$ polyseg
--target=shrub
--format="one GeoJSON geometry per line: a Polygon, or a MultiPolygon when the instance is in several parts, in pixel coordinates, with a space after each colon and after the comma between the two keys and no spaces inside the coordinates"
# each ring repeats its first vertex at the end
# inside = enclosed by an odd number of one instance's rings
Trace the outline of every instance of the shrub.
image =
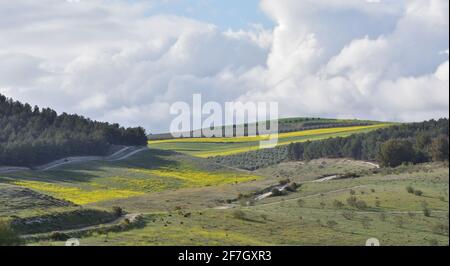
{"type": "Polygon", "coordinates": [[[266,214],[261,214],[261,218],[265,221],[267,221],[268,217],[266,214]]]}
{"type": "Polygon", "coordinates": [[[282,191],[277,188],[273,188],[271,192],[272,192],[272,196],[275,197],[281,196],[283,195],[282,191]]]}
{"type": "Polygon", "coordinates": [[[424,193],[420,190],[415,190],[414,193],[416,196],[422,196],[423,194],[424,193]]]}
{"type": "Polygon", "coordinates": [[[112,209],[112,210],[115,216],[119,217],[123,215],[124,213],[123,209],[121,207],[115,206],[112,209]]]}
{"type": "Polygon", "coordinates": [[[55,241],[66,241],[71,238],[70,237],[70,236],[64,233],[58,232],[54,232],[50,234],[50,238],[55,241]]]}
{"type": "Polygon", "coordinates": [[[423,213],[425,217],[431,217],[431,210],[429,208],[425,207],[423,209],[423,213]]]}
{"type": "Polygon", "coordinates": [[[407,188],[406,186],[406,191],[411,194],[414,194],[415,191],[413,187],[412,186],[408,186],[407,188]]]}
{"type": "Polygon", "coordinates": [[[345,219],[349,220],[353,220],[354,218],[354,213],[351,211],[346,211],[342,213],[342,215],[345,219]]]}
{"type": "Polygon", "coordinates": [[[284,180],[280,180],[279,183],[279,184],[283,186],[288,184],[292,181],[289,179],[282,179],[284,180]]]}
{"type": "Polygon", "coordinates": [[[337,226],[339,224],[337,222],[333,220],[329,220],[328,222],[327,220],[327,226],[331,228],[333,228],[337,226]]]}
{"type": "Polygon", "coordinates": [[[359,200],[355,203],[355,207],[359,209],[367,209],[368,207],[368,206],[366,202],[361,200],[359,200]]]}
{"type": "Polygon", "coordinates": [[[384,213],[380,213],[379,217],[381,221],[384,221],[382,222],[386,221],[386,214],[384,213]]]}
{"type": "Polygon", "coordinates": [[[290,192],[294,192],[297,191],[298,187],[299,189],[299,185],[297,183],[293,182],[290,184],[288,184],[290,185],[286,187],[286,190],[290,192]]]}
{"type": "Polygon", "coordinates": [[[355,195],[356,194],[356,190],[355,192],[352,188],[350,191],[350,195],[355,195]]]}

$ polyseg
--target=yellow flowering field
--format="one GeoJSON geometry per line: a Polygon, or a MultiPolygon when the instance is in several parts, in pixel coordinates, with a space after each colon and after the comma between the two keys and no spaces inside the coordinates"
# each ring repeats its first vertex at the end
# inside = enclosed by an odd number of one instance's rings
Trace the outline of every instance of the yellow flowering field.
{"type": "Polygon", "coordinates": [[[112,189],[103,188],[103,189],[82,190],[82,188],[65,186],[52,183],[32,181],[17,181],[12,184],[25,187],[46,193],[50,194],[58,198],[73,202],[74,204],[83,205],[103,201],[115,199],[127,198],[135,196],[143,195],[145,193],[128,190],[112,189]]]}
{"type": "MultiPolygon", "coordinates": [[[[202,158],[207,158],[217,156],[224,156],[238,154],[261,149],[260,145],[260,141],[267,140],[272,136],[266,135],[262,136],[225,138],[191,138],[175,139],[155,141],[149,141],[149,147],[164,150],[171,150],[202,158]]],[[[345,137],[357,133],[363,133],[392,125],[390,124],[380,124],[373,125],[327,128],[284,133],[278,134],[278,146],[287,145],[291,143],[300,142],[313,141],[336,137],[345,137]]]]}
{"type": "Polygon", "coordinates": [[[209,172],[197,170],[186,164],[179,167],[174,168],[164,167],[158,169],[150,170],[141,169],[136,171],[147,174],[158,176],[160,177],[175,178],[183,181],[183,187],[193,187],[214,186],[219,185],[239,183],[251,181],[261,178],[257,176],[239,173],[225,173],[209,172]]]}

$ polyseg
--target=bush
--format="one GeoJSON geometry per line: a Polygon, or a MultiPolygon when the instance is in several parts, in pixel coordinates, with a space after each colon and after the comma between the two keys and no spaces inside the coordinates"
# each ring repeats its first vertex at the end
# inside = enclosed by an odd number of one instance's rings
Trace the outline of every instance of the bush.
{"type": "Polygon", "coordinates": [[[413,187],[412,186],[408,186],[407,188],[406,186],[406,191],[411,194],[414,194],[415,191],[413,187]]]}
{"type": "Polygon", "coordinates": [[[115,216],[119,217],[123,215],[124,213],[123,209],[121,207],[115,206],[112,209],[112,210],[115,216]]]}
{"type": "Polygon", "coordinates": [[[364,201],[360,200],[356,202],[355,207],[359,209],[367,209],[368,207],[367,203],[364,201]]]}
{"type": "Polygon", "coordinates": [[[345,219],[349,220],[353,220],[354,218],[354,213],[351,211],[346,211],[342,213],[342,215],[345,219]]]}
{"type": "Polygon", "coordinates": [[[18,246],[22,244],[22,241],[20,237],[11,227],[9,222],[4,221],[0,221],[0,246],[18,246]]]}
{"type": "Polygon", "coordinates": [[[431,217],[432,212],[431,211],[429,208],[425,207],[423,209],[423,213],[425,217],[431,217]]]}
{"type": "Polygon", "coordinates": [[[64,233],[58,232],[54,232],[50,234],[50,239],[51,239],[55,241],[67,241],[69,238],[70,240],[70,236],[64,233]]]}
{"type": "Polygon", "coordinates": [[[337,226],[338,224],[336,221],[332,220],[328,221],[327,220],[327,225],[328,227],[333,228],[337,226]]]}
{"type": "Polygon", "coordinates": [[[420,190],[415,190],[414,193],[414,195],[418,196],[422,196],[423,194],[424,193],[420,190]]]}
{"type": "Polygon", "coordinates": [[[272,196],[274,197],[278,197],[283,195],[282,191],[277,188],[273,188],[271,192],[272,192],[272,196]]]}
{"type": "Polygon", "coordinates": [[[305,201],[301,199],[297,200],[297,203],[299,207],[303,207],[305,203],[305,201]]]}
{"type": "Polygon", "coordinates": [[[283,186],[288,184],[292,181],[289,179],[282,179],[284,180],[280,180],[279,183],[279,184],[283,186]]]}
{"type": "Polygon", "coordinates": [[[297,183],[293,182],[290,184],[288,184],[290,185],[286,187],[286,190],[290,192],[294,192],[297,191],[298,187],[299,189],[299,185],[297,183]]]}

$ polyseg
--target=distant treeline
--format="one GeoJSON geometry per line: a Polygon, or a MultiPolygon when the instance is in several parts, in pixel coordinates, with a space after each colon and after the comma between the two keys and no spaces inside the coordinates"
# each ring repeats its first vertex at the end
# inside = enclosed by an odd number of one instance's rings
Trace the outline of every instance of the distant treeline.
{"type": "Polygon", "coordinates": [[[326,140],[298,143],[294,143],[287,146],[283,146],[272,149],[267,149],[230,156],[211,158],[216,162],[231,166],[249,170],[253,170],[286,161],[291,161],[310,160],[320,158],[351,158],[357,160],[377,161],[383,166],[394,167],[404,163],[419,163],[433,161],[448,161],[449,155],[448,149],[449,127],[449,123],[448,119],[441,119],[437,121],[433,120],[420,123],[402,124],[393,126],[362,134],[357,134],[347,137],[331,138],[326,140]]]}
{"type": "Polygon", "coordinates": [[[147,140],[144,128],[124,128],[116,124],[103,123],[90,120],[78,115],[71,115],[64,113],[60,115],[50,108],[42,109],[18,102],[0,95],[0,165],[17,166],[34,166],[69,156],[92,155],[105,155],[110,149],[112,145],[126,145],[133,146],[146,145],[147,140]]]}

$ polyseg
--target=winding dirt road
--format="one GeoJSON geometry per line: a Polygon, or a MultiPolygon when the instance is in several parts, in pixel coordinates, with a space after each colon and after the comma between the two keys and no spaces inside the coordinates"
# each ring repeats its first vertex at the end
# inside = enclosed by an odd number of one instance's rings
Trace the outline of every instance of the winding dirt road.
{"type": "Polygon", "coordinates": [[[142,214],[137,213],[133,213],[131,214],[127,214],[120,217],[115,220],[108,223],[101,224],[84,227],[82,228],[65,230],[46,232],[48,233],[30,234],[26,235],[22,235],[21,238],[25,240],[27,239],[38,238],[42,236],[46,236],[49,234],[56,233],[69,234],[80,233],[101,229],[106,229],[109,227],[111,227],[119,225],[126,220],[127,220],[131,223],[135,223],[136,222],[138,217],[142,215],[142,214]]]}
{"type": "Polygon", "coordinates": [[[103,161],[112,162],[124,160],[129,158],[134,155],[144,151],[148,149],[147,147],[126,147],[108,156],[90,156],[70,157],[62,159],[40,166],[33,169],[24,167],[0,167],[0,174],[4,174],[17,172],[24,171],[47,171],[52,170],[61,166],[72,164],[88,162],[93,161],[103,161]]]}

